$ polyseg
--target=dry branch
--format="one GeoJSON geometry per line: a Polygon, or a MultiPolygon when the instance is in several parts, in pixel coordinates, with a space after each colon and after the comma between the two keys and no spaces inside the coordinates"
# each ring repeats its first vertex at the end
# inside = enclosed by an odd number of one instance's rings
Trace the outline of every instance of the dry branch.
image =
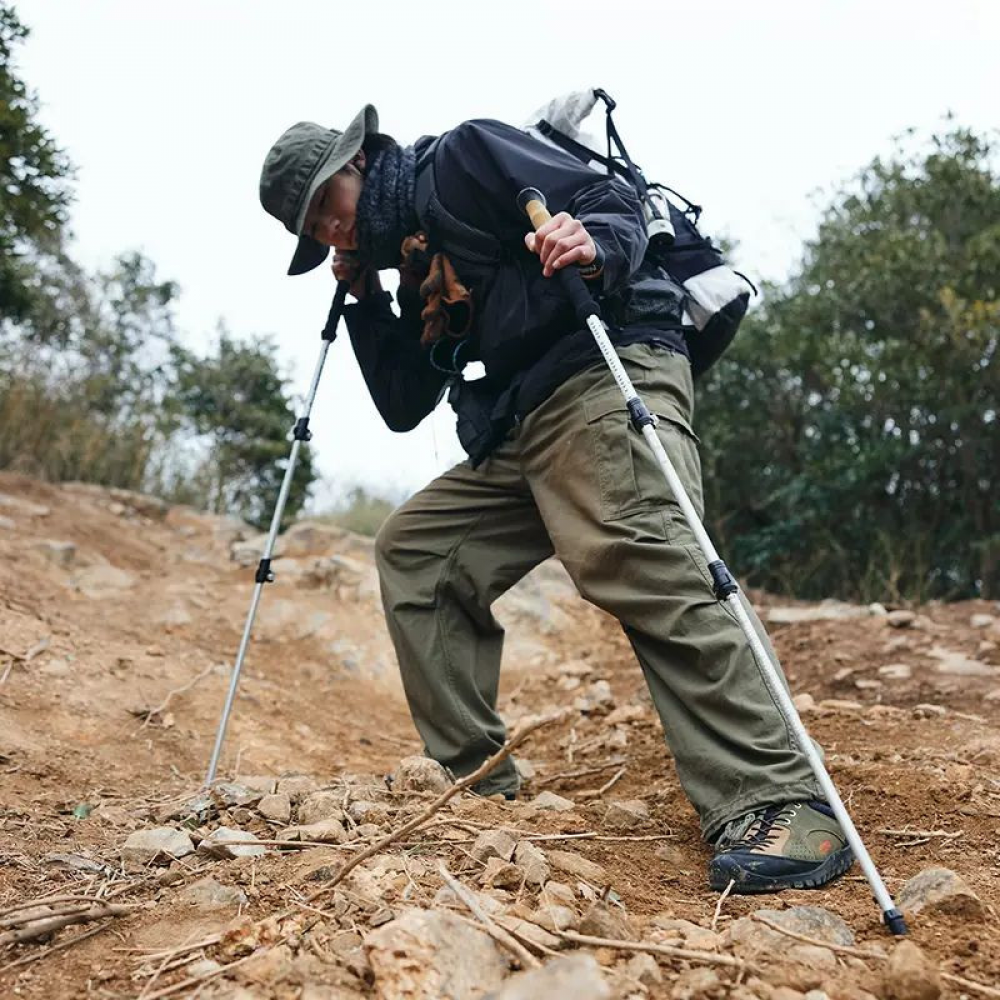
{"type": "Polygon", "coordinates": [[[595,947],[603,947],[626,951],[647,952],[704,964],[724,966],[743,970],[758,971],[753,964],[734,957],[715,953],[681,948],[644,942],[632,942],[588,936],[566,931],[556,931],[556,936],[575,943],[595,947]]]}
{"type": "Polygon", "coordinates": [[[118,916],[134,911],[137,906],[128,904],[110,904],[95,900],[93,905],[86,909],[55,914],[45,918],[40,918],[19,928],[0,935],[0,947],[24,942],[46,936],[67,926],[79,923],[84,923],[110,916],[118,916]]]}

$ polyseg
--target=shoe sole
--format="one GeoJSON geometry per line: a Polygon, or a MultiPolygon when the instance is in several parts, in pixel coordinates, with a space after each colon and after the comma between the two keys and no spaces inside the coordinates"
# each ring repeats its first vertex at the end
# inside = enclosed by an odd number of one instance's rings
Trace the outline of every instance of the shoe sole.
{"type": "Polygon", "coordinates": [[[765,878],[753,872],[738,868],[734,869],[717,870],[712,862],[709,867],[709,885],[712,890],[721,892],[726,890],[731,880],[735,883],[730,891],[734,894],[772,893],[788,889],[806,889],[819,888],[847,872],[855,861],[850,847],[846,847],[831,855],[818,867],[808,872],[791,875],[765,878]]]}

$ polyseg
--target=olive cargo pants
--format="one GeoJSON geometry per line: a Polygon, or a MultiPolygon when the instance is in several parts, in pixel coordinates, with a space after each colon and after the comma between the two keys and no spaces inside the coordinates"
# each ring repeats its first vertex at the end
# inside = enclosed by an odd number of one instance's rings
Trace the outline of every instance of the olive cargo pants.
{"type": "MultiPolygon", "coordinates": [[[[395,646],[410,710],[429,755],[459,775],[468,774],[504,743],[505,729],[496,709],[503,631],[489,609],[495,600],[554,551],[584,598],[619,619],[641,665],[685,790],[699,814],[704,835],[712,838],[726,822],[763,804],[821,797],[805,757],[798,751],[734,615],[715,599],[705,560],[646,443],[630,425],[621,394],[604,363],[575,374],[527,417],[477,471],[464,462],[441,476],[392,514],[378,535],[376,553],[388,627],[395,646]]],[[[648,345],[631,345],[619,353],[644,403],[660,418],[657,431],[697,510],[702,511],[700,464],[690,423],[692,396],[690,365],[681,355],[648,345]]],[[[486,779],[484,793],[515,790],[519,781],[510,760],[486,779]]]]}

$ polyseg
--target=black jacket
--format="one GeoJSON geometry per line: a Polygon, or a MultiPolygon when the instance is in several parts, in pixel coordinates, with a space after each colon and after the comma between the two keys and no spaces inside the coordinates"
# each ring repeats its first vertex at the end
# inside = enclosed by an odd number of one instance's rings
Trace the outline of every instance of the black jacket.
{"type": "MultiPolygon", "coordinates": [[[[543,278],[537,257],[523,246],[528,223],[517,205],[517,194],[528,185],[544,191],[552,214],[564,210],[581,221],[597,244],[604,270],[592,283],[614,343],[657,342],[686,354],[681,328],[684,291],[661,271],[643,261],[648,241],[641,206],[634,192],[623,183],[594,172],[569,155],[499,121],[469,121],[442,135],[432,149],[428,137],[417,142],[418,170],[433,169],[435,191],[447,212],[470,228],[469,246],[476,247],[475,232],[494,237],[498,251],[494,256],[448,251],[461,280],[472,290],[475,316],[469,341],[461,351],[461,361],[482,360],[487,377],[466,383],[452,369],[452,341],[441,341],[432,353],[420,346],[421,303],[417,294],[400,289],[400,316],[393,313],[391,295],[385,291],[346,307],[345,316],[355,353],[376,406],[391,430],[412,430],[435,406],[450,383],[450,400],[458,416],[459,438],[475,464],[499,443],[515,421],[543,401],[568,376],[601,359],[589,331],[580,329],[557,281],[543,278]]],[[[434,218],[421,220],[435,244],[434,218]]]]}

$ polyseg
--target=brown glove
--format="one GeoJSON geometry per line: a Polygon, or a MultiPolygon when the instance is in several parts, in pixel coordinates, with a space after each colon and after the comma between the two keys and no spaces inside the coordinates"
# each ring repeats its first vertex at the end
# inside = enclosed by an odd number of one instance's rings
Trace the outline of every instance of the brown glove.
{"type": "Polygon", "coordinates": [[[402,245],[403,265],[400,269],[401,283],[413,288],[420,279],[419,293],[425,304],[421,314],[424,324],[421,342],[423,346],[431,346],[446,335],[456,339],[466,336],[471,327],[473,316],[473,303],[471,293],[460,280],[448,256],[442,252],[436,253],[428,260],[428,244],[426,234],[421,232],[406,238],[402,245]]]}

